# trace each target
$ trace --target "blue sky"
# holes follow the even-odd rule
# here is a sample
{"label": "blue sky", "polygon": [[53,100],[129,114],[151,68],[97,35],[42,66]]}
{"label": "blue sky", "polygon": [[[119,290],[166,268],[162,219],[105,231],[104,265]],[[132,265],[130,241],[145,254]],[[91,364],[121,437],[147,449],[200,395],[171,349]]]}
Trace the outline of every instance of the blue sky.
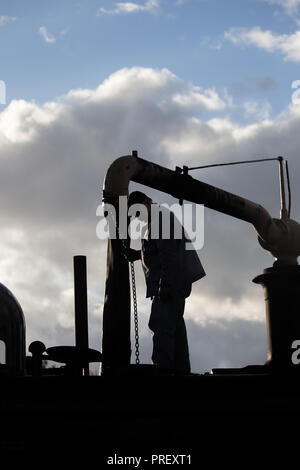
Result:
{"label": "blue sky", "polygon": [[[298,78],[299,63],[284,59],[280,51],[270,53],[253,45],[237,45],[224,38],[224,33],[232,28],[253,28],[259,26],[263,31],[270,30],[274,35],[291,34],[297,29],[294,15],[288,14],[281,4],[274,5],[262,0],[190,0],[179,2],[175,0],[157,0],[157,8],[148,8],[145,0],[131,3],[143,8],[127,12],[123,10],[118,11],[118,2],[99,0],[74,1],[66,0],[49,2],[12,0],[1,4],[1,17],[7,17],[0,29],[1,77],[7,84],[7,100],[18,99],[35,100],[39,103],[55,98],[74,88],[94,88],[113,72],[123,67],[140,66],[158,68],[166,67],[179,77],[201,87],[215,87],[220,93],[225,87],[237,103],[247,99],[271,102],[273,112],[277,112],[289,103],[291,92],[290,87],[293,80]],[[40,31],[42,26],[49,42],[45,40]]]}
{"label": "blue sky", "polygon": [[[17,297],[24,310],[27,327],[27,344],[39,339],[49,346],[74,343],[74,319],[72,257],[79,254],[87,255],[88,268],[90,345],[101,350],[101,333],[106,261],[106,242],[96,238],[97,207],[101,201],[101,189],[107,169],[114,159],[136,149],[141,157],[173,169],[178,165],[194,166],[283,155],[289,161],[292,189],[292,218],[300,220],[299,201],[300,103],[292,100],[292,82],[300,79],[300,0],[134,0],[130,2],[101,0],[72,1],[68,0],[36,1],[11,0],[0,2],[0,79],[6,83],[6,104],[0,104],[0,279]],[[261,287],[250,281],[275,261],[257,242],[256,233],[250,225],[205,208],[204,245],[199,254],[208,276],[194,286],[185,308],[193,370],[206,371],[213,367],[238,366],[265,362],[267,348],[264,299]],[[195,172],[195,177],[263,205],[274,218],[279,216],[278,168],[272,163],[262,165],[225,167]],[[151,339],[147,324],[150,306],[145,299],[145,284],[140,265],[136,266],[143,362],[150,362]],[[152,191],[151,197],[158,202],[176,202],[168,195]]]}

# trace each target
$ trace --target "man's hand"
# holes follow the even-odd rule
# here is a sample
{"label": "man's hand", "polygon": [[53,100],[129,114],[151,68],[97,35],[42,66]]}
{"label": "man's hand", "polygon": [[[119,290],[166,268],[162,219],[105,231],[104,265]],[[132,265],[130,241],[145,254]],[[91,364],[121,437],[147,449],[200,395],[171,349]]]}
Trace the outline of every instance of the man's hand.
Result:
{"label": "man's hand", "polygon": [[162,285],[159,287],[158,296],[161,302],[165,303],[169,302],[172,298],[172,291],[171,286],[167,285]]}
{"label": "man's hand", "polygon": [[122,253],[125,258],[128,262],[133,262],[140,259],[141,257],[141,253],[139,250],[135,250],[130,248],[124,248],[122,251]]}

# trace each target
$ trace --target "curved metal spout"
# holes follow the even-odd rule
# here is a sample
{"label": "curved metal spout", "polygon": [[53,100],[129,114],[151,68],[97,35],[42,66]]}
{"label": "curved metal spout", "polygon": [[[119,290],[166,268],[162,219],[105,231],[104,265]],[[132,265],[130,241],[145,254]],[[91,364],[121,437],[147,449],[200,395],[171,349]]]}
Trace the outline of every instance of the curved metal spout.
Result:
{"label": "curved metal spout", "polygon": [[244,198],[197,180],[188,175],[179,173],[156,164],[137,157],[136,152],[132,155],[120,157],[113,162],[108,170],[104,181],[103,192],[103,200],[108,201],[120,195],[127,195],[129,182],[133,181],[167,193],[178,199],[182,199],[204,205],[209,208],[247,222],[253,225],[258,235],[259,243],[283,264],[296,264],[300,251],[300,226],[297,222],[290,219],[282,220],[272,218],[266,209],[262,206]]}

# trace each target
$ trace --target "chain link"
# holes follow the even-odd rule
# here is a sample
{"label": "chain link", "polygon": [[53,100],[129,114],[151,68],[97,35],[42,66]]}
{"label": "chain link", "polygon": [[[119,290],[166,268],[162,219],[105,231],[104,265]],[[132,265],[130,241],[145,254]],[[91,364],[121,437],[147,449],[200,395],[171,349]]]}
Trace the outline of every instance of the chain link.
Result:
{"label": "chain link", "polygon": [[140,364],[139,353],[139,333],[138,322],[137,301],[136,288],[135,275],[134,262],[131,262],[130,265],[131,270],[132,290],[133,297],[134,315],[134,320],[135,340],[135,353],[136,361],[135,359],[136,364]]}

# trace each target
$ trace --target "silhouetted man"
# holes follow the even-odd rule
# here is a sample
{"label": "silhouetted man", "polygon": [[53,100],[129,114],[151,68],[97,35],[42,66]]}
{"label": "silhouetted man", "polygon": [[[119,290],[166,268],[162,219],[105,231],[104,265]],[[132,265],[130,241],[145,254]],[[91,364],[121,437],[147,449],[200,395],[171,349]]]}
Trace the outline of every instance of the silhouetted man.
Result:
{"label": "silhouetted man", "polygon": [[[205,273],[199,258],[195,250],[186,250],[186,242],[190,243],[184,232],[183,227],[173,213],[164,207],[156,206],[158,216],[156,226],[153,222],[153,201],[142,192],[136,191],[130,194],[128,200],[128,208],[135,209],[131,206],[135,204],[142,205],[143,210],[138,210],[137,215],[141,221],[147,222],[147,230],[142,240],[142,251],[127,249],[125,255],[129,262],[141,259],[146,281],[146,296],[152,299],[151,313],[148,326],[153,333],[153,349],[152,360],[154,365],[158,366],[161,370],[184,374],[190,373],[190,364],[188,343],[184,318],[185,299],[190,295],[192,283],[203,277]],[[169,233],[164,233],[164,217],[169,218],[170,228]],[[176,231],[181,234],[179,239],[175,237]]]}

